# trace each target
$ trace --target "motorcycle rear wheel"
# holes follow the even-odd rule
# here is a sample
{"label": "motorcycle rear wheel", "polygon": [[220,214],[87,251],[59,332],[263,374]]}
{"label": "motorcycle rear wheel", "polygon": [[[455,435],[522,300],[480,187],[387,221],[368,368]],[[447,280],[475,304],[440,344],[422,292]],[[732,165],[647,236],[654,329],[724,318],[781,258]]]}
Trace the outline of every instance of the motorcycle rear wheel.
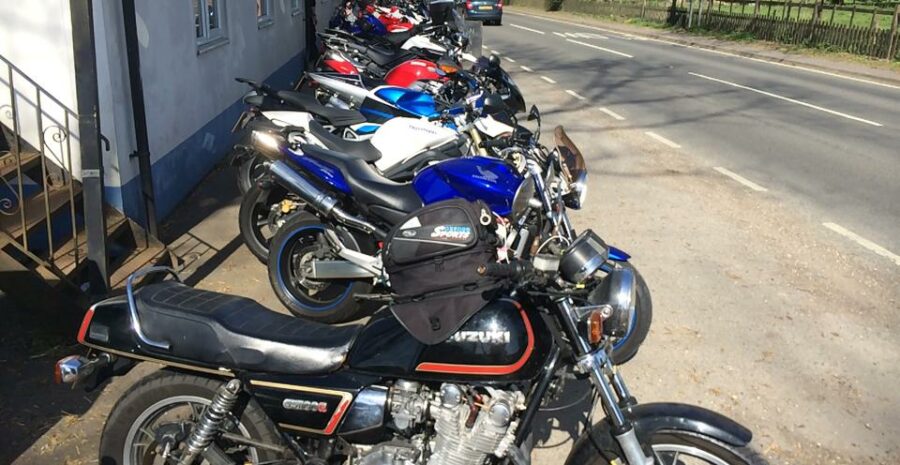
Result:
{"label": "motorcycle rear wheel", "polygon": [[[170,428],[182,422],[187,425],[195,424],[204,407],[210,403],[217,389],[225,380],[200,377],[166,370],[160,370],[151,374],[133,386],[121,397],[112,410],[104,427],[100,443],[100,463],[106,465],[140,465],[146,463],[167,463],[157,449],[163,447],[158,441],[161,428]],[[272,422],[255,401],[241,398],[225,422],[229,431],[255,440],[278,445],[283,443]],[[231,450],[230,457],[240,463],[264,464],[283,458],[266,449],[240,446],[219,438],[213,442],[224,450]],[[177,443],[172,448],[177,454]]]}
{"label": "motorcycle rear wheel", "polygon": [[256,185],[260,177],[265,174],[264,158],[252,152],[246,154],[237,166],[237,182],[239,189],[242,194],[246,194],[252,187]]}
{"label": "motorcycle rear wheel", "polygon": [[239,211],[239,230],[244,243],[252,254],[265,264],[268,256],[270,243],[280,225],[291,212],[284,213],[278,209],[278,204],[284,200],[287,195],[286,190],[277,185],[270,188],[263,188],[255,184],[244,194]]}
{"label": "motorcycle rear wheel", "polygon": [[[277,297],[294,315],[325,323],[337,323],[355,320],[361,317],[368,306],[355,300],[355,294],[369,294],[374,286],[371,279],[347,279],[323,281],[310,280],[301,274],[299,269],[307,259],[312,259],[321,247],[322,235],[325,228],[320,219],[308,213],[299,213],[288,220],[278,231],[271,241],[268,263],[268,272],[271,285]],[[346,248],[366,253],[373,253],[375,244],[368,245],[363,237],[358,238],[346,231],[336,230]]]}

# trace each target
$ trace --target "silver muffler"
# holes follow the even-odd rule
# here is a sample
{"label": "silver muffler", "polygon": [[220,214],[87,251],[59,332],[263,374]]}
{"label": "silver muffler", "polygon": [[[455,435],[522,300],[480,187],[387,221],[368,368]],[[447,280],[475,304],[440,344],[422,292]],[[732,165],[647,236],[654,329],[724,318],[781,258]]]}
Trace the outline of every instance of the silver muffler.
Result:
{"label": "silver muffler", "polygon": [[331,217],[345,225],[359,229],[369,233],[373,233],[380,239],[386,238],[386,234],[383,230],[365,220],[352,215],[340,208],[336,199],[319,189],[297,172],[285,162],[281,160],[274,160],[269,165],[269,171],[276,181],[283,185],[301,197],[320,213],[326,216]]}

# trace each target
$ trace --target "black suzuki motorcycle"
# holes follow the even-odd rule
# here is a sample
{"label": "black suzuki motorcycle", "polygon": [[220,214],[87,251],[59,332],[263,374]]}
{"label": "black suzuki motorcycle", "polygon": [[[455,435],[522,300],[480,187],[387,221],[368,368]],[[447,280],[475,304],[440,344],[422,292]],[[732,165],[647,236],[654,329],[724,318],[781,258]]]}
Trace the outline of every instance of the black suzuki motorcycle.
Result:
{"label": "black suzuki motorcycle", "polygon": [[[86,314],[77,338],[91,353],[63,358],[56,365],[57,381],[92,387],[146,359],[166,366],[131,387],[111,410],[100,443],[100,463],[130,465],[150,463],[195,464],[419,464],[436,465],[529,464],[534,417],[565,373],[572,371],[591,382],[594,402],[599,399],[606,417],[592,424],[585,418],[585,432],[574,444],[565,464],[683,464],[688,456],[701,463],[762,465],[767,462],[750,447],[751,432],[730,419],[700,407],[668,403],[639,404],[610,360],[611,340],[626,330],[635,306],[634,272],[609,261],[606,244],[588,229],[557,255],[543,254],[531,260],[500,263],[490,257],[490,215],[468,215],[463,205],[442,205],[392,231],[387,245],[392,274],[424,286],[424,294],[409,287],[362,326],[329,326],[273,312],[250,299],[191,288],[172,280],[135,289],[129,277],[126,296],[98,302]],[[575,284],[604,264],[612,269],[589,294]],[[447,274],[428,272],[438,254]],[[442,286],[449,278],[456,287]]]}

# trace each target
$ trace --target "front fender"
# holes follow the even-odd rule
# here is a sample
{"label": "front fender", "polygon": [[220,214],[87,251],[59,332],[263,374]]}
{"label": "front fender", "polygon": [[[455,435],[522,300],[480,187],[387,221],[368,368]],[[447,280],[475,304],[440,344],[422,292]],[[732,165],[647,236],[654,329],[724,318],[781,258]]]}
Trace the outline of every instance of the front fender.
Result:
{"label": "front fender", "polygon": [[[752,440],[752,432],[733,420],[713,411],[696,406],[674,403],[651,403],[638,405],[625,410],[625,414],[633,424],[637,437],[647,449],[649,439],[657,433],[665,431],[680,431],[701,434],[734,446],[745,446]],[[609,423],[605,421],[593,426],[591,430],[582,434],[574,445],[566,461],[566,465],[572,465],[589,463],[594,454],[599,454],[608,460],[624,456],[612,432]]]}

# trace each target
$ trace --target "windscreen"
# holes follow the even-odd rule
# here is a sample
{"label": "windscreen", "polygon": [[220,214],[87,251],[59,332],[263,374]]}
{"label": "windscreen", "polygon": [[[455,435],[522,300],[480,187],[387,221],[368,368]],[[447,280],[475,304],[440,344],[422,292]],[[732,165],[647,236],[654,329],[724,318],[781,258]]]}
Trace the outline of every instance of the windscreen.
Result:
{"label": "windscreen", "polygon": [[554,129],[555,143],[559,151],[561,165],[568,182],[573,183],[583,178],[587,172],[585,161],[581,152],[570,139],[562,126],[558,126]]}

